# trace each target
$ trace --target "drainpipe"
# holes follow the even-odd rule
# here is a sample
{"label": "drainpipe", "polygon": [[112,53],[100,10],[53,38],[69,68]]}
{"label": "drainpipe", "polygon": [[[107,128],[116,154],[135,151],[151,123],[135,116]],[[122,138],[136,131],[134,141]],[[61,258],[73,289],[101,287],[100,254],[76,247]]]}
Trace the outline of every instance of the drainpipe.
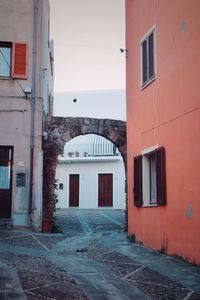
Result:
{"label": "drainpipe", "polygon": [[30,129],[30,172],[29,193],[29,215],[31,226],[32,224],[31,216],[33,209],[32,205],[33,199],[33,181],[34,161],[34,146],[35,126],[35,112],[36,82],[36,63],[37,43],[37,26],[38,6],[38,0],[33,0],[33,25],[32,38],[33,36],[32,43],[32,85],[31,104],[31,108]]}

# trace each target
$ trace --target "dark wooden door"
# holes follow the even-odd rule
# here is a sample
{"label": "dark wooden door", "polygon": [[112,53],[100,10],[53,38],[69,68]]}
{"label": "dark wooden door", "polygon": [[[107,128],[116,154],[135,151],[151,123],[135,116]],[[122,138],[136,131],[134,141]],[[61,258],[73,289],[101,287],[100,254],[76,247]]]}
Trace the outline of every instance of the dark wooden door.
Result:
{"label": "dark wooden door", "polygon": [[113,174],[99,174],[98,177],[98,206],[101,207],[112,207],[113,205]]}
{"label": "dark wooden door", "polygon": [[70,174],[69,177],[69,206],[72,207],[79,207],[79,174]]}
{"label": "dark wooden door", "polygon": [[11,213],[12,193],[12,173],[13,153],[13,148],[11,147],[4,146],[0,146],[0,218],[9,218],[11,217]]}

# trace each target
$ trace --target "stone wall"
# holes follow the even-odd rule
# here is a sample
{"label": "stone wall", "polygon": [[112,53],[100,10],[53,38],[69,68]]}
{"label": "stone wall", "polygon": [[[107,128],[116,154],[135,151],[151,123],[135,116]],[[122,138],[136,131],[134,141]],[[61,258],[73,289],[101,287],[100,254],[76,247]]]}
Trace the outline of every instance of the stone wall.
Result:
{"label": "stone wall", "polygon": [[47,121],[45,124],[45,131],[47,132],[47,136],[46,140],[43,140],[44,162],[43,187],[43,219],[52,220],[55,207],[55,175],[57,164],[58,154],[63,148],[67,142],[76,137],[81,135],[90,134],[95,134],[100,135],[104,137],[113,143],[118,149],[122,156],[124,163],[126,174],[126,163],[127,159],[126,154],[126,122],[120,120],[104,119],[87,118],[59,117],[52,117],[51,121]]}

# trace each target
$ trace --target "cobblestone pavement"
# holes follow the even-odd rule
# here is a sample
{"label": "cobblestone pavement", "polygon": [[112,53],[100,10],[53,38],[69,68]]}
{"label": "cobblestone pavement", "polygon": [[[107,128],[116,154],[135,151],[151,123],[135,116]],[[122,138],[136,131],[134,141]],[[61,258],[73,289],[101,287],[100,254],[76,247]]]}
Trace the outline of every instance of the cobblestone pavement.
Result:
{"label": "cobblestone pavement", "polygon": [[[26,298],[31,300],[42,299],[59,300],[68,299],[120,300],[127,299],[143,300],[147,299],[158,300],[196,300],[200,299],[200,268],[193,266],[175,258],[163,255],[134,243],[128,242],[124,229],[124,212],[120,210],[89,210],[70,209],[66,210],[58,210],[56,214],[56,224],[64,232],[53,234],[41,234],[24,231],[0,231],[0,272],[2,263],[17,271]],[[0,293],[0,299],[26,299],[12,295],[8,297]],[[0,290],[2,290],[2,277],[0,273]]]}

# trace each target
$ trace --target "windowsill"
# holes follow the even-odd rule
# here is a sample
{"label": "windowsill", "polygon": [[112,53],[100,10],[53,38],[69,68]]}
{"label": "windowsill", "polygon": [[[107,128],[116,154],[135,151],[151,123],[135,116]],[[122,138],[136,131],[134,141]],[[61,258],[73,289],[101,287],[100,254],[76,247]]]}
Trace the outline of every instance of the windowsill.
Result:
{"label": "windowsill", "polygon": [[149,81],[148,81],[144,84],[141,86],[141,90],[143,90],[144,89],[154,81],[155,81],[156,78],[154,74],[154,78],[153,76],[150,80],[149,78]]}
{"label": "windowsill", "polygon": [[159,205],[157,204],[146,204],[142,206],[143,208],[152,207],[157,207]]}

